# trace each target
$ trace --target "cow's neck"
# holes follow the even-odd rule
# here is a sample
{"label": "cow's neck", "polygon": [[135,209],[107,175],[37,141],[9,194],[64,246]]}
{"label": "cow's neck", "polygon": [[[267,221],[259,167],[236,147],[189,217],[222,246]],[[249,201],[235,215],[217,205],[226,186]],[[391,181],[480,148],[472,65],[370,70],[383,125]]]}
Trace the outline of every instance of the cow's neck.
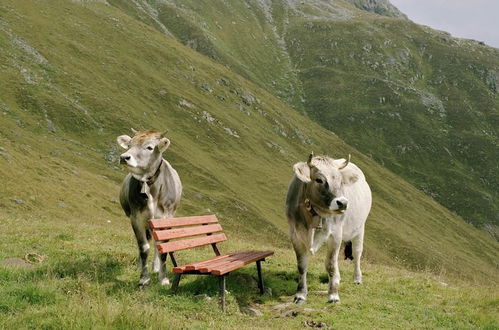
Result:
{"label": "cow's neck", "polygon": [[143,193],[148,194],[149,190],[149,187],[153,185],[156,181],[159,176],[160,172],[163,162],[163,160],[161,160],[158,167],[152,175],[145,175],[140,179],[139,180],[142,184],[141,193]]}
{"label": "cow's neck", "polygon": [[158,167],[152,176],[146,178],[148,179],[145,182],[150,186],[154,184],[158,177],[160,173],[160,170],[162,166],[163,162],[163,160],[161,160]]}
{"label": "cow's neck", "polygon": [[152,218],[156,218],[156,201],[154,197],[151,193],[150,186],[152,186],[156,181],[160,173],[160,170],[162,166],[163,161],[162,159],[157,169],[152,176],[146,176],[145,179],[142,183],[142,185],[141,192],[147,195],[147,205]]}

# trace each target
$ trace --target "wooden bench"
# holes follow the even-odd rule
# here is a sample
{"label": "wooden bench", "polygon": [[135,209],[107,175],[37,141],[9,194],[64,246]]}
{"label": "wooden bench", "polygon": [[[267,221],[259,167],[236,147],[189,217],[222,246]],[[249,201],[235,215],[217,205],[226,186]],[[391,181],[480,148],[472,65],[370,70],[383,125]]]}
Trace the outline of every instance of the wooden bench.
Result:
{"label": "wooden bench", "polygon": [[[175,275],[172,285],[172,290],[175,292],[178,288],[181,276],[190,274],[219,276],[219,290],[222,310],[225,310],[225,294],[226,276],[231,272],[253,262],[256,262],[258,277],[258,286],[261,294],[264,294],[264,286],[261,271],[261,263],[268,256],[273,255],[274,251],[242,251],[221,255],[221,254],[216,244],[223,241],[227,240],[226,235],[222,232],[222,228],[215,215],[208,215],[204,216],[197,216],[162,219],[154,219],[149,221],[149,225],[152,230],[158,251],[162,254],[168,253],[174,266],[173,271]],[[207,245],[211,245],[215,254],[213,258],[208,259],[180,266],[176,262],[174,252],[181,250],[189,249]]]}

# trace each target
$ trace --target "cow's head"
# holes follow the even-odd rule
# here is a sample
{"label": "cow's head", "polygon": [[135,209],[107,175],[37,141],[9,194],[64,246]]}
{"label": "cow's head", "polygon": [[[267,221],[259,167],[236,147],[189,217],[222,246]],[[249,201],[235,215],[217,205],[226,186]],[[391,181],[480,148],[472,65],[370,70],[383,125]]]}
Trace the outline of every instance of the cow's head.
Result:
{"label": "cow's head", "polygon": [[295,164],[293,168],[297,178],[306,184],[305,190],[306,198],[309,199],[313,207],[317,213],[322,216],[329,214],[341,214],[348,208],[348,200],[344,195],[344,187],[354,183],[358,180],[358,176],[353,168],[348,166],[350,158],[348,160],[342,159],[332,160],[334,159],[324,156],[314,156],[312,152],[307,162],[300,162]]}
{"label": "cow's head", "polygon": [[117,141],[120,146],[127,150],[126,152],[120,155],[120,164],[124,165],[136,179],[141,180],[154,174],[160,166],[162,158],[162,153],[170,146],[170,140],[163,135],[165,134],[157,131],[136,131],[132,129],[134,134],[133,138],[127,135],[122,135],[117,137]]}

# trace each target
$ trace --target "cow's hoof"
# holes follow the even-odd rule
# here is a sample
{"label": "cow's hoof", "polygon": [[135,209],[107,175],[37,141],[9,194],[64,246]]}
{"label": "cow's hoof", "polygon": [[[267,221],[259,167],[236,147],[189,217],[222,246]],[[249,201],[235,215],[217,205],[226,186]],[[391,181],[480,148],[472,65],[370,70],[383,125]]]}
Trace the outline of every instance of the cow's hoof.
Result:
{"label": "cow's hoof", "polygon": [[362,284],[362,280],[360,279],[356,280],[354,280],[353,283],[358,285]]}
{"label": "cow's hoof", "polygon": [[161,286],[165,286],[170,284],[170,282],[168,278],[165,278],[160,281]]}
{"label": "cow's hoof", "polygon": [[298,305],[302,305],[306,302],[306,298],[304,297],[299,296],[295,296],[293,300],[294,303]]}
{"label": "cow's hoof", "polygon": [[330,294],[328,299],[328,303],[339,303],[340,301],[339,295],[337,294]]}
{"label": "cow's hoof", "polygon": [[142,280],[141,278],[138,284],[139,289],[144,289],[150,282],[150,278],[143,278]]}

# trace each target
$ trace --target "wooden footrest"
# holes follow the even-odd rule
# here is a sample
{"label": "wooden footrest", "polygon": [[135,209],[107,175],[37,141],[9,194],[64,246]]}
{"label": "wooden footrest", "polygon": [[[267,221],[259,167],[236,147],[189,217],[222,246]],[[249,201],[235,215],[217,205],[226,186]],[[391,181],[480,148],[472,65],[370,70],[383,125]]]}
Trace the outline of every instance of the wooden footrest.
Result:
{"label": "wooden footrest", "polygon": [[172,272],[179,274],[185,273],[191,271],[197,271],[200,273],[210,273],[214,275],[222,275],[242,267],[250,263],[261,260],[273,254],[273,251],[242,251],[220,256],[197,262],[182,266],[174,267]]}

